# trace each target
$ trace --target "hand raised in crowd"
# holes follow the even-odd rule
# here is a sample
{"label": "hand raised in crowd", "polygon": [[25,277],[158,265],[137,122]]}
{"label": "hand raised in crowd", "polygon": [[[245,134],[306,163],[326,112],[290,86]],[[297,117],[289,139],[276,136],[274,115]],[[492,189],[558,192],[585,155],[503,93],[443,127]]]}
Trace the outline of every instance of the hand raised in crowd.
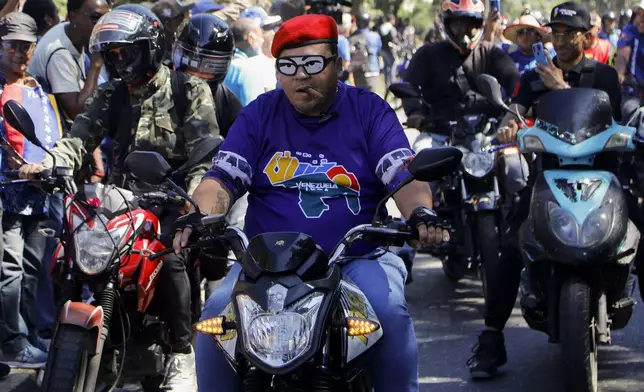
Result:
{"label": "hand raised in crowd", "polygon": [[564,79],[563,71],[555,65],[549,53],[546,50],[545,54],[548,61],[548,65],[538,64],[537,67],[536,72],[541,76],[545,86],[550,90],[554,90],[570,88],[568,84]]}
{"label": "hand raised in crowd", "polygon": [[19,177],[22,179],[33,179],[38,178],[43,171],[45,167],[39,164],[27,164],[20,167],[19,172]]}

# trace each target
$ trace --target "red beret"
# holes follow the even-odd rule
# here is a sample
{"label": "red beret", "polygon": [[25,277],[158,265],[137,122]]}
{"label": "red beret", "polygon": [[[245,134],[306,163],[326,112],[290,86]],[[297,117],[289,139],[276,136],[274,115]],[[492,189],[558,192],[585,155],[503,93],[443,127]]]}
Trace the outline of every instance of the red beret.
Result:
{"label": "red beret", "polygon": [[315,14],[308,14],[293,18],[283,23],[279,29],[275,34],[271,49],[272,56],[277,58],[282,50],[304,46],[319,43],[337,43],[338,35],[337,25],[334,19],[330,16]]}

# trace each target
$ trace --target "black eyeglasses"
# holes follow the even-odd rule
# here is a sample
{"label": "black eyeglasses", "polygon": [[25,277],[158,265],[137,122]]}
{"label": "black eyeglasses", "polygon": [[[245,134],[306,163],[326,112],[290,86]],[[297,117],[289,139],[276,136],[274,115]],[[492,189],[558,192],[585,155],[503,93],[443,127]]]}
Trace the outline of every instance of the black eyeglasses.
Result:
{"label": "black eyeglasses", "polygon": [[6,50],[12,54],[18,52],[26,54],[33,50],[35,46],[35,43],[33,43],[22,41],[18,41],[11,40],[7,41],[1,41],[2,48]]}
{"label": "black eyeglasses", "polygon": [[336,55],[327,58],[322,55],[310,55],[308,56],[299,56],[281,57],[277,59],[276,66],[277,70],[282,74],[288,76],[294,76],[297,72],[298,67],[302,67],[307,75],[312,76],[321,73],[326,67],[330,63],[338,56]]}

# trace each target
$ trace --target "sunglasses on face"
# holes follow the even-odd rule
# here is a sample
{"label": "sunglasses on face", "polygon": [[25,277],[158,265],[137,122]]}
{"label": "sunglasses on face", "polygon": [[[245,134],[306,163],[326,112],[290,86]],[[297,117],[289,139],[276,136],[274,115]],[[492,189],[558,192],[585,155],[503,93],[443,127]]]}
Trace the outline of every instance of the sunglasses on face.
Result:
{"label": "sunglasses on face", "polygon": [[1,41],[2,48],[6,50],[11,54],[13,54],[17,52],[21,53],[26,54],[32,51],[35,46],[35,43],[33,43],[22,41]]}
{"label": "sunglasses on face", "polygon": [[334,55],[327,58],[322,55],[312,55],[308,56],[301,56],[281,57],[277,60],[276,65],[277,71],[286,76],[294,76],[297,72],[298,68],[302,67],[307,75],[312,76],[321,73],[326,67],[330,63],[338,56]]}
{"label": "sunglasses on face", "polygon": [[517,31],[517,35],[520,36],[524,35],[525,36],[538,36],[539,34],[536,30],[528,28],[524,28]]}

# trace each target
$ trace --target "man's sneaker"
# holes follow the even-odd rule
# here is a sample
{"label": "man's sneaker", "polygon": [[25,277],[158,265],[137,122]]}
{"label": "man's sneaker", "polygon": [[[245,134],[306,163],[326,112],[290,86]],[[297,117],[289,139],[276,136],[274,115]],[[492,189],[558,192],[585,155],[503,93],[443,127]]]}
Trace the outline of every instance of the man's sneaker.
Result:
{"label": "man's sneaker", "polygon": [[21,368],[37,369],[42,368],[46,365],[47,357],[47,353],[31,345],[28,345],[17,353],[12,355],[7,353],[4,354],[3,358],[3,362],[12,367]]}
{"label": "man's sneaker", "polygon": [[46,353],[48,353],[51,342],[51,339],[46,339],[39,337],[41,336],[36,336],[36,338],[31,342],[33,346]]}
{"label": "man's sneaker", "polygon": [[169,358],[166,365],[165,378],[161,390],[169,390],[177,392],[190,391],[197,391],[197,386],[195,360],[194,352],[191,347],[191,352],[188,354],[176,353],[172,353]]}
{"label": "man's sneaker", "polygon": [[10,373],[11,369],[9,365],[2,363],[0,363],[0,379],[2,379],[6,377]]}
{"label": "man's sneaker", "polygon": [[504,343],[504,337],[502,332],[498,331],[492,331],[486,330],[479,335],[478,342],[473,348],[474,355],[466,362],[469,368],[470,374],[473,379],[484,379],[494,377],[497,373],[497,368],[503,366],[507,361],[507,356]]}

